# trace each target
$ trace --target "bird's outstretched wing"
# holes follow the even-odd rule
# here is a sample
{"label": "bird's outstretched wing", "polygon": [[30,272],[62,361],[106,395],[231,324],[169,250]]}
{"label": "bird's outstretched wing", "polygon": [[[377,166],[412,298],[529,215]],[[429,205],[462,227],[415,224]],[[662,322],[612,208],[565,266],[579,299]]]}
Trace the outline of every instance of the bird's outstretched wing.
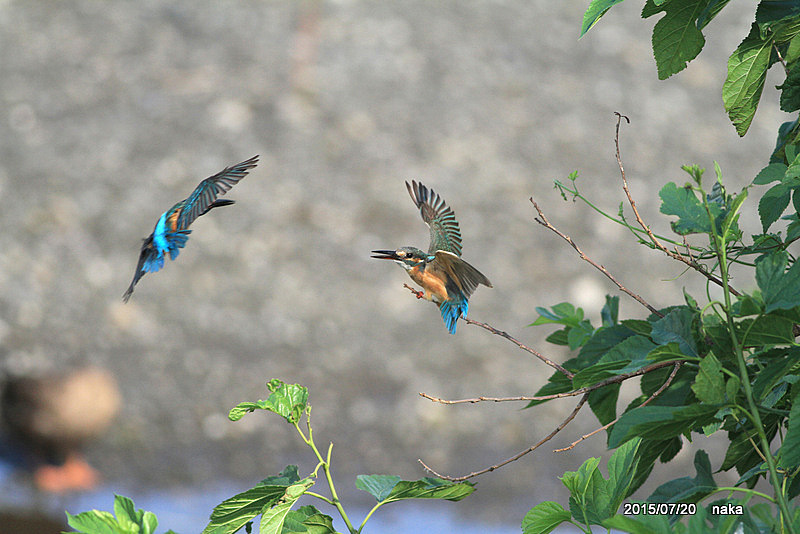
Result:
{"label": "bird's outstretched wing", "polygon": [[146,273],[143,269],[144,264],[157,253],[153,244],[153,236],[152,234],[144,240],[141,250],[133,280],[123,296],[123,301],[127,303],[131,296],[137,283]]}
{"label": "bird's outstretched wing", "polygon": [[208,211],[218,196],[224,194],[248,174],[248,171],[256,166],[259,156],[257,155],[249,159],[233,166],[227,167],[219,173],[203,180],[183,203],[183,207],[177,221],[176,230],[185,230],[198,217]]}
{"label": "bird's outstretched wing", "polygon": [[454,254],[443,250],[440,250],[435,253],[435,258],[433,262],[437,263],[439,267],[450,275],[449,279],[455,283],[465,299],[469,298],[480,283],[488,287],[493,287],[490,281],[480,272],[473,266]]}
{"label": "bird's outstretched wing", "polygon": [[461,256],[461,232],[453,211],[439,195],[422,184],[412,180],[410,184],[406,182],[407,188],[411,197],[421,214],[423,220],[430,228],[431,241],[429,249],[429,254],[434,254],[438,251],[444,251]]}

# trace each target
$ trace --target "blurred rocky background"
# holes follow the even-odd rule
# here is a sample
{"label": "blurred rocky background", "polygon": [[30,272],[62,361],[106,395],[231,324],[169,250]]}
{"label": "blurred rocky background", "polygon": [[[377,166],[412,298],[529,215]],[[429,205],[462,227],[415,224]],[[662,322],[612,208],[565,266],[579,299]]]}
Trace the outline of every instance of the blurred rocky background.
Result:
{"label": "blurred rocky background", "polygon": [[[586,252],[657,307],[682,301],[681,288],[702,297],[705,284],[679,265],[634,244],[629,231],[608,222],[580,203],[564,202],[551,183],[578,169],[580,190],[612,214],[623,199],[613,145],[615,110],[632,119],[622,130],[622,154],[637,206],[656,231],[669,234],[668,221],[658,213],[657,191],[665,182],[687,180],[679,165],[719,163],[732,190],[745,186],[765,163],[782,118],[771,90],[781,80],[772,78],[748,137],[738,138],[723,109],[720,95],[727,57],[748,31],[755,5],[732,4],[706,30],[706,49],[682,74],[658,82],[650,45],[651,20],[640,20],[640,1],[615,7],[587,36],[577,39],[586,1],[430,2],[425,1],[145,1],[136,2],[0,1],[0,372],[7,376],[40,375],[90,365],[108,369],[119,383],[123,402],[116,424],[86,452],[89,460],[104,476],[107,500],[89,506],[110,508],[113,491],[136,497],[152,488],[207,492],[224,485],[234,493],[295,462],[308,472],[315,464],[280,418],[258,413],[232,424],[225,415],[236,402],[266,397],[265,382],[272,377],[309,386],[317,442],[333,441],[334,472],[346,500],[369,507],[371,498],[352,489],[357,473],[391,473],[414,479],[425,475],[416,458],[447,474],[462,475],[507,458],[548,434],[574,407],[571,399],[523,411],[520,404],[441,406],[418,397],[419,391],[446,398],[534,394],[551,371],[500,337],[461,322],[456,336],[448,335],[433,304],[417,300],[401,285],[409,279],[399,267],[369,259],[370,249],[428,245],[428,234],[402,182],[419,179],[442,195],[458,216],[464,237],[464,258],[490,277],[495,289],[480,288],[470,301],[470,316],[498,327],[561,362],[569,354],[543,341],[553,328],[526,326],[537,317],[533,307],[573,301],[597,324],[605,294],[616,289],[556,237],[533,223],[532,194],[554,224],[574,238]],[[587,410],[548,445],[503,470],[478,478],[478,491],[463,504],[442,504],[459,515],[517,526],[526,510],[542,500],[567,501],[557,476],[606,451],[600,435],[563,454],[551,453],[598,426]],[[165,209],[189,194],[201,179],[257,153],[260,165],[227,195],[238,203],[199,219],[181,258],[142,280],[128,305],[120,299],[134,272],[140,244]],[[646,310],[622,295],[621,317],[643,317]],[[654,483],[675,477],[677,467],[656,466]],[[757,220],[744,219],[745,232],[758,232]],[[693,453],[680,453],[689,475]],[[2,494],[17,494],[14,476]],[[638,393],[631,383],[622,398]]]}

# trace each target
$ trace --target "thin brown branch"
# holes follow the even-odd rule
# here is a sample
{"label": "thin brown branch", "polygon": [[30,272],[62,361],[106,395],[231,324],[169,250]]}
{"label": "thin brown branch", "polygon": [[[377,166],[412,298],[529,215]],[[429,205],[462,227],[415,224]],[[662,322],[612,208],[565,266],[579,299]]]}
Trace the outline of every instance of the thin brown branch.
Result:
{"label": "thin brown branch", "polygon": [[[645,406],[648,404],[659,395],[671,384],[683,362],[679,361],[674,363],[674,366],[672,372],[662,386],[640,405],[640,407]],[[602,431],[607,429],[618,421],[619,416],[612,421],[593,431],[583,436],[566,447],[554,450],[554,452],[563,452],[574,448],[578,443]]]}
{"label": "thin brown branch", "polygon": [[504,331],[499,330],[488,324],[473,320],[463,316],[463,319],[466,323],[481,327],[494,334],[502,337],[510,341],[523,350],[533,355],[549,366],[557,370],[566,376],[571,379],[574,375],[573,373],[556,363],[552,361],[534,349],[525,345]]}
{"label": "thin brown branch", "polygon": [[454,400],[449,400],[438,398],[422,392],[419,395],[434,402],[448,405],[487,402],[532,401],[543,401],[576,396],[593,391],[611,384],[622,382],[630,378],[642,375],[660,368],[679,363],[674,360],[669,360],[655,363],[632,372],[613,376],[595,384],[572,391],[542,396],[491,397],[478,397]]}
{"label": "thin brown branch", "polygon": [[418,460],[425,470],[430,473],[439,478],[455,482],[461,482],[498,469],[521,458],[539,447],[551,439],[576,417],[577,414],[588,399],[588,393],[582,397],[568,417],[563,421],[547,436],[532,446],[499,463],[478,471],[473,472],[467,475],[455,477],[439,474],[427,465],[420,459]]}
{"label": "thin brown branch", "polygon": [[552,225],[544,214],[542,210],[532,197],[530,199],[539,216],[533,220],[552,231],[568,243],[579,255],[581,259],[587,262],[604,274],[608,278],[623,292],[630,296],[645,307],[652,313],[660,317],[665,316],[647,302],[640,296],[627,288],[620,283],[604,266],[597,263],[587,256],[573,240],[569,235],[565,234]]}
{"label": "thin brown branch", "polygon": [[[618,118],[616,126],[615,140],[616,154],[616,158],[621,175],[622,181],[622,186],[638,223],[647,234],[654,246],[670,257],[685,264],[695,270],[720,287],[724,287],[723,281],[710,272],[701,264],[700,264],[692,258],[687,258],[678,252],[669,250],[665,245],[658,240],[650,228],[643,220],[629,189],[623,164],[621,159],[619,141],[619,135],[621,119],[624,118],[630,124],[630,119],[626,116],[619,113],[615,112]],[[732,287],[728,285],[730,292],[737,297],[742,295]]]}
{"label": "thin brown branch", "polygon": [[[535,356],[543,362],[571,379],[574,374],[546,357],[534,349],[527,346],[520,342],[515,338],[504,331],[499,330],[488,324],[477,321],[465,317],[461,317],[466,323],[479,326],[494,334],[501,336],[513,343],[523,350]],[[423,293],[404,283],[404,287],[410,291],[419,299],[424,298]]]}

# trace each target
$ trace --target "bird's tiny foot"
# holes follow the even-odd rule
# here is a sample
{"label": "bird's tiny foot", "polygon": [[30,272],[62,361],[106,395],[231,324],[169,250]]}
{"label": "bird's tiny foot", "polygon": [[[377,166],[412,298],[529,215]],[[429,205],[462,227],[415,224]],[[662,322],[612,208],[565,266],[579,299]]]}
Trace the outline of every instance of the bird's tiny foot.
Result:
{"label": "bird's tiny foot", "polygon": [[404,284],[404,287],[408,289],[415,295],[417,299],[423,299],[425,294],[421,291],[416,290],[407,284]]}

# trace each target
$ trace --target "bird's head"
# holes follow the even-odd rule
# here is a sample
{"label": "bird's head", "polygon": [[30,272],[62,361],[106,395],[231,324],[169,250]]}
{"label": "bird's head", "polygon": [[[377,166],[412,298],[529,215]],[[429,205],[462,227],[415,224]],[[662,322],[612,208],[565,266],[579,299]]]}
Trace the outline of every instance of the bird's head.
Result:
{"label": "bird's head", "polygon": [[424,265],[429,259],[429,255],[421,250],[414,247],[402,247],[396,250],[373,250],[371,258],[392,260],[399,264],[408,270],[420,265]]}

